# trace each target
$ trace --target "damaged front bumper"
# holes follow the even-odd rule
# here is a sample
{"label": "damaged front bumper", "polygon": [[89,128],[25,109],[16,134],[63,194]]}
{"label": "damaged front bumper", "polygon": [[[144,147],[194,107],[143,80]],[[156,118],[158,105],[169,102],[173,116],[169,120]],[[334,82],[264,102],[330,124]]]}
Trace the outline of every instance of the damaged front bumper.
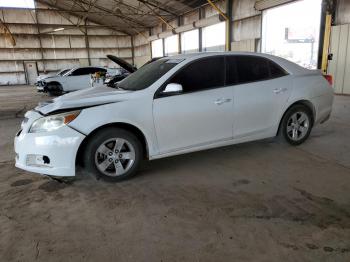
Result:
{"label": "damaged front bumper", "polygon": [[76,157],[78,149],[85,136],[77,131],[68,126],[64,126],[54,131],[39,133],[27,133],[32,123],[41,116],[38,112],[31,111],[26,114],[27,121],[22,125],[22,130],[17,133],[14,141],[14,145],[16,156],[16,167],[31,172],[60,177],[75,176]]}

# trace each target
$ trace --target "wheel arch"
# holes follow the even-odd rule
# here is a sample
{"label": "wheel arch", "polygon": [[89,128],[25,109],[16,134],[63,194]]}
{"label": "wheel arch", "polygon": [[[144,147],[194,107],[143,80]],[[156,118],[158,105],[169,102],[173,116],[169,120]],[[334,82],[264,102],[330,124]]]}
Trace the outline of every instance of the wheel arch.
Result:
{"label": "wheel arch", "polygon": [[148,158],[149,154],[148,144],[147,141],[146,137],[142,131],[137,127],[131,124],[122,122],[117,122],[113,123],[109,123],[101,126],[95,129],[87,135],[81,143],[78,149],[76,156],[76,164],[81,162],[82,154],[84,151],[86,146],[89,141],[95,134],[101,130],[106,128],[113,127],[120,128],[128,131],[134,134],[140,141],[142,145],[143,149],[144,158]]}
{"label": "wheel arch", "polygon": [[63,91],[63,87],[62,83],[58,82],[60,81],[55,80],[54,81],[46,82],[46,90],[49,91],[49,86],[52,85],[58,85],[60,87],[61,91]]}
{"label": "wheel arch", "polygon": [[46,84],[47,86],[51,84],[58,84],[58,85],[62,86],[62,85],[59,81],[55,80],[54,81],[46,82]]}
{"label": "wheel arch", "polygon": [[278,129],[276,135],[278,135],[279,134],[281,125],[286,114],[293,106],[300,105],[306,106],[310,111],[312,118],[312,122],[311,124],[313,125],[316,118],[316,111],[315,107],[311,101],[305,99],[301,99],[294,102],[290,105],[288,107],[284,112],[282,116],[279,121]]}

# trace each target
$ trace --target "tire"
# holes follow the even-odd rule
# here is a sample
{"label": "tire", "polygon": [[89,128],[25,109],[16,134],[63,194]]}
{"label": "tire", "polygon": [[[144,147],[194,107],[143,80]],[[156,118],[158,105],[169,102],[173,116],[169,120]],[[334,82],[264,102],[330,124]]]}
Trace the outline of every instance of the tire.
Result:
{"label": "tire", "polygon": [[58,96],[62,95],[63,91],[63,90],[62,86],[58,83],[49,83],[47,86],[47,92],[48,92],[50,96]]}
{"label": "tire", "polygon": [[141,143],[136,136],[132,133],[123,129],[111,127],[111,128],[102,129],[95,134],[89,140],[84,151],[83,160],[83,164],[87,172],[94,174],[99,178],[109,181],[115,182],[127,179],[133,177],[136,173],[143,158],[143,148]]}
{"label": "tire", "polygon": [[303,105],[295,105],[288,110],[284,116],[282,122],[281,128],[281,132],[284,138],[289,144],[294,145],[299,145],[303,143],[309,136],[313,126],[313,121],[312,114],[309,108]]}

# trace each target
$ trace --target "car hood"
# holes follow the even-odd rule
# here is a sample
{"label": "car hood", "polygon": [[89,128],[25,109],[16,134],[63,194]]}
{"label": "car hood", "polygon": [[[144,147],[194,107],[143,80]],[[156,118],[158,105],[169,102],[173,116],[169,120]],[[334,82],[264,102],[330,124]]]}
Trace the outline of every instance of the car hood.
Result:
{"label": "car hood", "polygon": [[130,64],[124,60],[113,55],[107,55],[108,58],[117,64],[121,67],[128,71],[128,72],[132,73],[138,70],[137,69],[137,68]]}
{"label": "car hood", "polygon": [[53,76],[52,74],[45,74],[43,75],[39,75],[36,80],[39,81],[40,81]]}
{"label": "car hood", "polygon": [[73,109],[71,110],[90,107],[106,104],[118,102],[126,100],[126,94],[132,91],[118,90],[113,88],[107,87],[97,87],[85,89],[67,94],[56,98],[50,101],[40,103],[35,109],[37,111],[44,115],[65,110]]}

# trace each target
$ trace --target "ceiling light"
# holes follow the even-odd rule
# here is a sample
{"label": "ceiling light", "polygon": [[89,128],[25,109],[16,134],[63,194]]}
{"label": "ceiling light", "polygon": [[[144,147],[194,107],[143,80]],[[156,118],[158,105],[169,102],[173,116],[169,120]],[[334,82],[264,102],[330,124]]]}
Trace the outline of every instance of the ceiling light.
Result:
{"label": "ceiling light", "polygon": [[55,28],[57,29],[52,30],[56,32],[59,31],[65,30],[65,28]]}

